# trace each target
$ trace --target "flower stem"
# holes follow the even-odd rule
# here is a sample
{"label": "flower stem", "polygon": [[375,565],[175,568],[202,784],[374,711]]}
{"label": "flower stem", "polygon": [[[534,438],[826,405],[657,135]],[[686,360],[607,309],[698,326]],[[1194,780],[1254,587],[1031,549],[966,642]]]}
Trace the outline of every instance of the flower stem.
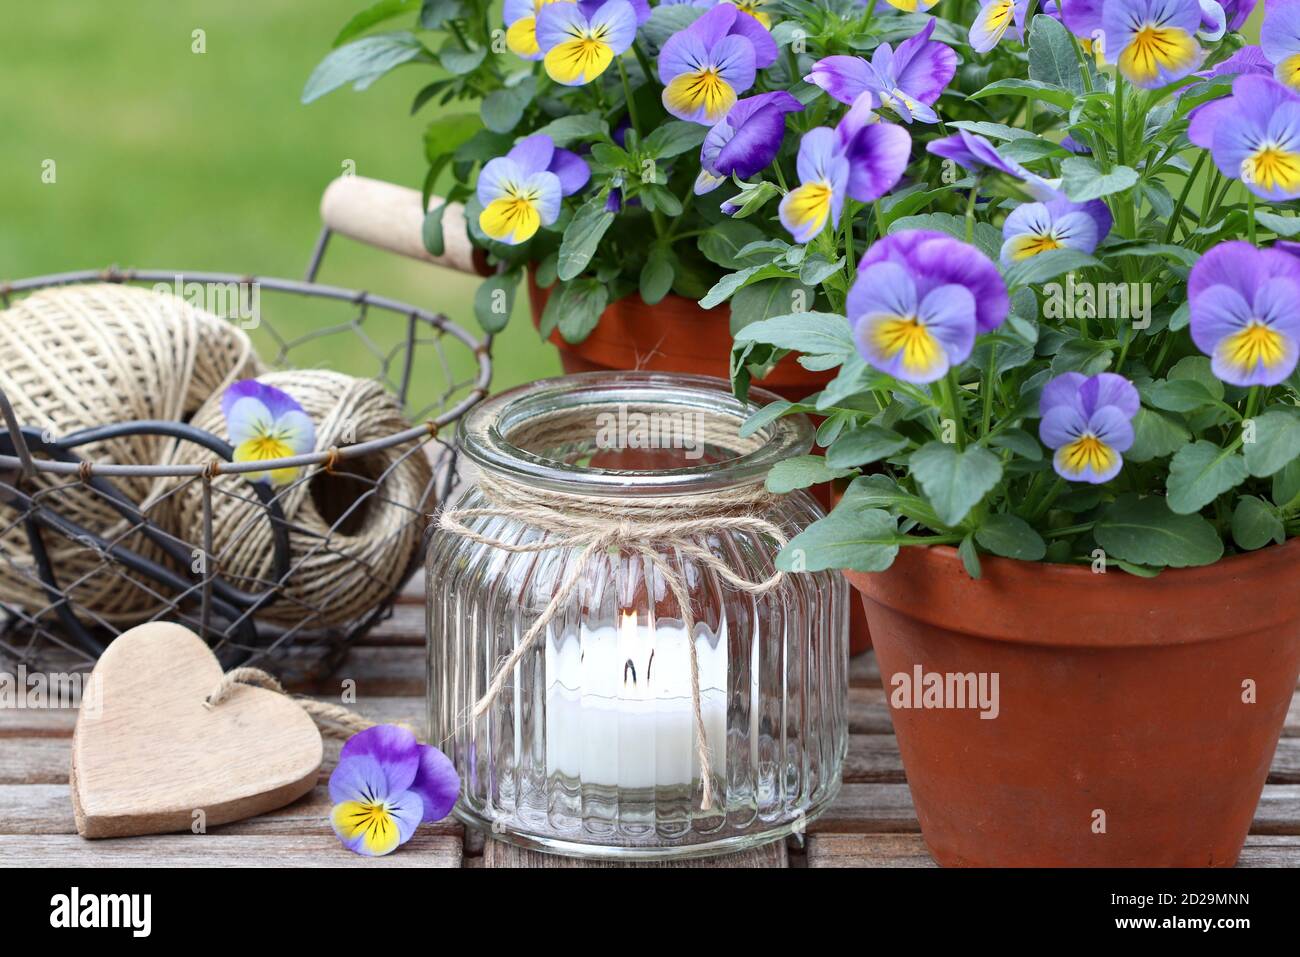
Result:
{"label": "flower stem", "polygon": [[959,451],[964,451],[966,438],[964,421],[959,397],[961,389],[954,369],[950,368],[944,380],[945,386],[945,409],[955,424],[956,430],[956,444]]}
{"label": "flower stem", "polygon": [[637,135],[638,143],[640,143],[643,132],[639,122],[637,111],[627,71],[622,56],[616,58],[626,101],[630,122]]}
{"label": "flower stem", "polygon": [[1247,399],[1247,403],[1243,421],[1254,418],[1258,410],[1261,393],[1261,388],[1258,384],[1250,388]]}
{"label": "flower stem", "polygon": [[1256,197],[1254,191],[1246,187],[1247,197],[1247,214],[1248,218],[1247,227],[1248,239],[1251,244],[1257,246],[1256,227],[1256,216],[1255,212],[1256,202]]}
{"label": "flower stem", "polygon": [[972,187],[971,191],[968,198],[965,216],[965,239],[968,244],[973,242],[975,222],[975,209],[978,192],[978,187]]}

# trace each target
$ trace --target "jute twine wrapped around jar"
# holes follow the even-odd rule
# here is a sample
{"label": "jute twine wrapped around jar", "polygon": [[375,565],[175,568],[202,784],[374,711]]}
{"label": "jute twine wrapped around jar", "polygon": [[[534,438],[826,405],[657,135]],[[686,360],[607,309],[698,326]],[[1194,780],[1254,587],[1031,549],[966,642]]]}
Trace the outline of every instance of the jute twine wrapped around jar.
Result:
{"label": "jute twine wrapped around jar", "polygon": [[[257,614],[260,619],[309,630],[353,623],[370,613],[398,588],[421,540],[434,500],[433,472],[424,447],[413,443],[338,462],[333,469],[312,467],[276,495],[288,526],[291,566],[280,594]],[[320,369],[266,373],[259,380],[292,395],[316,424],[316,452],[384,438],[410,427],[398,404],[381,383]],[[267,510],[255,499],[249,480],[237,475],[218,475],[213,483],[213,547],[218,575],[245,591],[262,592],[276,583],[272,526]],[[192,543],[203,542],[200,488],[191,486],[175,497],[177,535]],[[195,415],[192,424],[228,440],[218,394]],[[177,449],[176,462],[210,462],[211,453],[187,443]]]}
{"label": "jute twine wrapped around jar", "polygon": [[[19,422],[56,438],[91,427],[142,419],[184,420],[233,381],[257,375],[262,369],[247,335],[228,322],[192,306],[175,296],[116,283],[48,289],[31,295],[0,314],[0,386],[14,406]],[[137,621],[161,607],[156,584],[139,580],[89,546],[52,534],[45,536],[52,565],[78,614],[117,624]],[[47,500],[62,515],[104,540],[119,543],[165,565],[162,554],[99,496],[67,479],[36,475],[27,489],[33,494],[64,486]],[[0,504],[0,601],[32,609],[43,609],[50,601],[39,585],[24,530],[13,508]],[[131,436],[81,446],[76,453],[98,464],[155,465],[164,461],[174,440],[157,436]],[[111,480],[134,502],[146,506],[176,480],[138,479]]]}

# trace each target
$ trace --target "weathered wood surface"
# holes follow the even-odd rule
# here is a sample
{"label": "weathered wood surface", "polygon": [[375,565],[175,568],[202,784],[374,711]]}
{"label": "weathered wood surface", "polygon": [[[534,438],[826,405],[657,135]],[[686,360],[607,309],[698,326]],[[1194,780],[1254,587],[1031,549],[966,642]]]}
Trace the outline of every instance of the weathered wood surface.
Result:
{"label": "weathered wood surface", "polygon": [[[580,862],[512,847],[450,821],[424,829],[397,853],[376,862],[341,851],[326,821],[330,801],[324,783],[337,758],[339,743],[327,739],[324,770],[316,788],[294,804],[263,816],[212,829],[208,832],[90,842],[76,836],[67,780],[74,712],[55,710],[0,710],[0,866],[134,866],[144,864],[199,866],[289,866],[544,867],[612,866],[602,862]],[[934,866],[923,843],[896,744],[874,655],[868,654],[852,660],[849,717],[851,736],[844,783],[839,798],[802,838],[720,858],[672,863],[672,867],[740,866],[759,867]],[[406,722],[419,729],[425,725],[422,585],[418,579],[407,586],[393,615],[353,650],[335,675],[296,690],[338,703],[344,690],[355,688],[356,702],[348,705],[376,720]],[[1246,867],[1300,866],[1300,694],[1296,696],[1239,866]]]}

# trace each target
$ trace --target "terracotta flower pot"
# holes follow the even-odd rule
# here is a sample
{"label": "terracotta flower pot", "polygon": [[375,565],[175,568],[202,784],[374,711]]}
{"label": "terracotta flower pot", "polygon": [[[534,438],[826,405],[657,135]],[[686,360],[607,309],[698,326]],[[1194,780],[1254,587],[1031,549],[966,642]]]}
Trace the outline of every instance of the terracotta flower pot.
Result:
{"label": "terracotta flower pot", "polygon": [[[694,301],[672,294],[650,307],[635,293],[609,304],[593,332],[582,343],[568,344],[556,330],[549,339],[559,350],[565,373],[638,369],[729,377],[732,342],[727,308],[702,309]],[[786,357],[760,385],[790,400],[800,400],[824,387],[836,372],[810,372],[798,364],[793,356]],[[551,290],[540,288],[529,269],[528,291],[533,323],[538,327]]]}
{"label": "terracotta flower pot", "polygon": [[[926,843],[939,864],[999,866],[1231,866],[1244,843],[1300,673],[1300,541],[1294,541],[1204,567],[1166,571],[1153,580],[1085,568],[982,557],[983,578],[970,580],[953,548],[903,548],[891,570],[876,574],[848,574],[862,594],[907,776]],[[914,685],[917,667],[925,673],[998,675],[997,717],[985,720],[978,709],[902,707],[901,693]]]}

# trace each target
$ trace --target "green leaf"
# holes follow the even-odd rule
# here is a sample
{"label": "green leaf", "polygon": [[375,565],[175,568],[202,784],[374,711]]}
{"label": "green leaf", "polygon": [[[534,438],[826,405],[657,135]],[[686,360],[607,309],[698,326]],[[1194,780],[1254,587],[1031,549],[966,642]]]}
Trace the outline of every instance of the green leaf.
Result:
{"label": "green leaf", "polygon": [[975,534],[976,541],[989,552],[1004,557],[1028,561],[1039,561],[1046,555],[1046,544],[1040,535],[1022,519],[1008,512],[988,515]]}
{"label": "green leaf", "polygon": [[355,90],[360,91],[396,67],[417,59],[431,63],[432,58],[421,42],[410,32],[396,32],[363,38],[331,51],[312,72],[301,95],[301,102],[307,104],[348,83],[352,83]]}
{"label": "green leaf", "polygon": [[843,433],[828,449],[826,455],[826,462],[833,467],[851,468],[871,463],[886,458],[907,447],[909,440],[893,430],[869,424],[863,427]]}
{"label": "green leaf", "polygon": [[1200,440],[1179,449],[1170,462],[1167,484],[1167,502],[1169,509],[1178,514],[1191,514],[1197,512],[1221,494],[1240,484],[1247,476],[1246,459],[1230,450],[1226,450],[1207,440]]}
{"label": "green leaf", "polygon": [[1213,525],[1198,515],[1177,515],[1170,511],[1164,499],[1156,495],[1143,498],[1127,493],[1110,505],[1095,525],[1093,531],[1094,537],[1109,557],[1140,565],[1156,567],[1185,567],[1212,564],[1223,556],[1223,543]]}
{"label": "green leaf", "polygon": [[420,12],[420,25],[427,30],[435,30],[443,28],[448,21],[463,16],[465,12],[463,4],[458,0],[423,0]]}
{"label": "green leaf", "polygon": [[678,120],[672,120],[658,127],[647,136],[642,145],[643,150],[655,159],[669,158],[699,147],[708,133],[708,127],[700,124]]}
{"label": "green leaf", "polygon": [[476,291],[474,301],[475,316],[485,333],[496,334],[503,330],[507,324],[513,308],[520,277],[519,272],[506,272],[489,277],[482,282]]}
{"label": "green leaf", "polygon": [[809,286],[817,286],[843,268],[845,261],[843,257],[833,262],[829,261],[820,253],[814,253],[803,261],[800,270],[800,281]]}
{"label": "green leaf", "polygon": [[1254,441],[1244,442],[1245,464],[1251,475],[1262,477],[1273,475],[1300,456],[1300,410],[1274,409],[1258,415],[1254,420]]}
{"label": "green leaf", "polygon": [[743,438],[754,434],[779,418],[787,412],[795,409],[795,403],[785,399],[776,399],[754,412],[741,426],[738,435]]}
{"label": "green leaf", "polygon": [[1015,78],[1005,78],[990,84],[967,97],[972,100],[982,99],[993,96],[1020,96],[1049,103],[1062,109],[1068,109],[1076,97],[1070,91],[1038,81]]}
{"label": "green leaf", "polygon": [[967,534],[958,545],[958,554],[969,577],[973,579],[978,579],[983,575],[979,555],[975,543],[974,534]]}
{"label": "green leaf", "polygon": [[601,240],[614,220],[614,214],[605,209],[604,197],[598,194],[580,208],[564,232],[557,260],[557,276],[564,281],[573,279],[582,273],[596,251]]}
{"label": "green leaf", "polygon": [[726,218],[712,225],[699,239],[698,243],[700,250],[706,258],[725,269],[736,270],[746,267],[754,263],[745,262],[740,252],[752,244],[763,241],[765,234],[762,229],[752,223]]}
{"label": "green leaf", "polygon": [[792,491],[827,482],[852,474],[852,469],[834,468],[828,466],[827,461],[823,456],[811,455],[803,455],[784,460],[774,465],[767,475],[766,484],[767,490],[775,494],[784,494]]}
{"label": "green leaf", "polygon": [[443,68],[460,77],[473,71],[486,59],[487,49],[483,47],[465,49],[458,41],[449,38],[445,44],[439,49],[438,59]]}
{"label": "green leaf", "polygon": [[559,330],[566,341],[572,343],[580,342],[588,336],[598,323],[607,305],[608,290],[605,284],[594,278],[589,277],[562,284],[552,295],[548,308],[555,302],[558,313],[556,321]]}
{"label": "green leaf", "polygon": [[484,98],[481,107],[482,123],[491,131],[501,133],[511,132],[518,125],[528,104],[536,93],[532,81],[493,91]]}
{"label": "green leaf", "polygon": [[1076,96],[1082,94],[1084,89],[1073,37],[1062,23],[1045,14],[1036,14],[1030,23],[1028,62],[1028,74],[1030,79],[1055,87],[1063,89]]}
{"label": "green leaf", "polygon": [[1189,378],[1155,382],[1144,391],[1147,402],[1156,408],[1176,412],[1191,412],[1216,403],[1216,398],[1203,383],[1198,380]]}
{"label": "green leaf", "polygon": [[545,125],[535,132],[545,134],[551,138],[556,146],[566,146],[578,139],[585,140],[599,138],[608,139],[608,126],[598,113],[588,113],[561,117]]}
{"label": "green leaf", "polygon": [[1271,496],[1274,503],[1279,507],[1286,507],[1292,504],[1295,499],[1300,496],[1300,459],[1296,459],[1273,474],[1271,485]]}
{"label": "green leaf", "polygon": [[427,212],[422,225],[422,241],[426,250],[433,256],[442,256],[445,251],[445,244],[442,221],[447,207],[447,202],[442,202]]}
{"label": "green leaf", "polygon": [[436,159],[456,152],[482,130],[482,123],[479,117],[468,113],[441,115],[427,125],[423,134],[426,157],[432,162]]}
{"label": "green leaf", "polygon": [[1084,339],[1073,338],[1065,341],[1058,350],[1051,363],[1051,373],[1057,375],[1071,371],[1081,372],[1085,375],[1094,375],[1109,368],[1114,353],[1106,344]]}
{"label": "green leaf", "polygon": [[654,245],[641,271],[639,281],[639,290],[642,300],[649,305],[654,305],[663,299],[671,289],[675,273],[675,256],[663,246]]}
{"label": "green leaf", "polygon": [[1213,374],[1211,361],[1207,356],[1193,355],[1179,360],[1170,370],[1167,376],[1168,380],[1193,380],[1201,383],[1212,397],[1217,400],[1223,398],[1225,393],[1224,384]]}
{"label": "green leaf", "polygon": [[374,26],[413,11],[419,6],[419,0],[380,0],[353,16],[334,39],[332,46],[338,47]]}
{"label": "green leaf", "polygon": [[788,543],[777,556],[776,567],[784,571],[817,571],[830,568],[837,568],[868,572],[884,571],[892,564],[898,552],[900,538],[896,519],[881,509],[847,510],[839,507],[829,516],[814,523]]}
{"label": "green leaf", "polygon": [[1104,174],[1094,161],[1085,157],[1073,156],[1064,160],[1061,165],[1062,187],[1068,198],[1076,202],[1084,202],[1121,192],[1130,188],[1138,181],[1138,173],[1128,166],[1116,166]]}
{"label": "green leaf", "polygon": [[1016,263],[1005,271],[1006,282],[1009,287],[1013,288],[1040,284],[1063,274],[1101,265],[1100,261],[1093,256],[1078,250],[1062,248],[1043,252]]}
{"label": "green leaf", "polygon": [[1041,461],[1043,453],[1042,447],[1037,438],[1022,429],[1007,429],[987,439],[989,444],[995,447],[1010,449],[1014,454],[1031,461]]}
{"label": "green leaf", "polygon": [[1272,507],[1256,496],[1243,496],[1238,502],[1232,516],[1231,529],[1234,542],[1243,550],[1254,550],[1271,543],[1282,544],[1285,540],[1285,528]]}
{"label": "green leaf", "polygon": [[1300,234],[1300,217],[1287,217],[1257,209],[1255,216],[1258,223],[1265,228],[1283,238],[1293,238]]}
{"label": "green leaf", "polygon": [[1190,441],[1191,436],[1186,427],[1165,415],[1145,408],[1140,408],[1133,421],[1134,439],[1133,445],[1123,454],[1126,461],[1139,463],[1171,455]]}
{"label": "green leaf", "polygon": [[971,447],[961,452],[953,445],[932,440],[911,455],[909,462],[912,472],[942,523],[949,526],[957,526],[975,505],[997,484],[1002,475],[1002,464],[997,456],[985,448]]}
{"label": "green leaf", "polygon": [[733,334],[748,325],[787,314],[794,303],[796,292],[802,288],[804,302],[812,302],[814,293],[795,279],[768,279],[747,285],[736,292],[730,300],[730,327]]}
{"label": "green leaf", "polygon": [[730,198],[727,202],[737,208],[731,214],[732,219],[744,219],[759,211],[772,199],[781,193],[775,184],[765,180],[753,184],[747,184],[741,192]]}
{"label": "green leaf", "polygon": [[655,49],[661,47],[672,35],[689,26],[704,13],[703,9],[697,8],[688,4],[659,5],[651,9],[650,15],[639,31],[642,37]]}
{"label": "green leaf", "polygon": [[827,313],[805,312],[789,314],[750,324],[735,332],[736,344],[759,343],[811,355],[847,356],[857,354],[847,321],[843,316]]}

